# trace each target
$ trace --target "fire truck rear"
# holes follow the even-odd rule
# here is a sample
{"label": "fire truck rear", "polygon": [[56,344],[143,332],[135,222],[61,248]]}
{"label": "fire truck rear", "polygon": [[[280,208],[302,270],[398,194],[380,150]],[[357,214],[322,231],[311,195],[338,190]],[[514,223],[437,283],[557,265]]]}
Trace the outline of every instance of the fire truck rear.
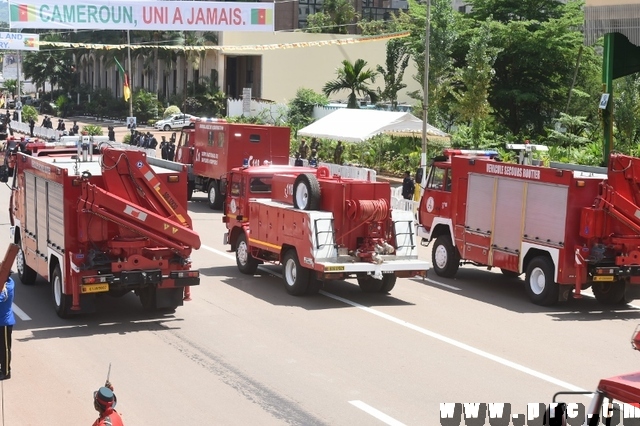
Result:
{"label": "fire truck rear", "polygon": [[390,209],[390,187],[388,183],[342,178],[330,175],[327,167],[313,168],[272,165],[232,169],[225,184],[226,198],[223,220],[228,230],[224,240],[236,254],[238,268],[243,273],[252,275],[262,262],[282,264],[285,288],[292,296],[318,292],[324,281],[356,277],[361,289],[366,292],[388,293],[395,285],[397,277],[426,276],[429,263],[418,259],[416,243],[413,212]]}
{"label": "fire truck rear", "polygon": [[184,287],[199,285],[199,272],[191,270],[190,251],[200,248],[200,238],[194,231],[186,209],[186,170],[176,171],[148,165],[144,152],[115,149],[103,143],[100,148],[101,155],[94,155],[89,144],[78,144],[76,154],[60,152],[36,157],[21,153],[15,154],[15,172],[12,182],[10,212],[12,239],[20,248],[16,262],[20,280],[26,285],[35,284],[38,274],[50,282],[55,311],[61,317],[94,310],[95,295],[107,293],[113,296],[121,296],[132,290],[138,295],[145,309],[172,308],[182,305]]}
{"label": "fire truck rear", "polygon": [[220,189],[221,181],[232,168],[242,166],[244,161],[252,165],[260,165],[266,163],[287,165],[289,161],[290,131],[288,127],[234,123],[229,123],[221,119],[196,118],[191,120],[191,125],[183,129],[176,150],[175,161],[189,165],[189,200],[194,191],[207,192],[209,208],[218,210],[222,208],[224,197]]}
{"label": "fire truck rear", "polygon": [[547,305],[567,299],[572,290],[575,297],[580,297],[581,290],[591,286],[597,301],[610,304],[627,302],[640,297],[640,230],[638,181],[640,174],[640,159],[621,155],[612,155],[607,169],[570,165],[547,167],[505,163],[496,159],[497,152],[461,151],[447,150],[444,157],[436,158],[431,168],[420,204],[418,234],[427,242],[435,241],[432,251],[433,266],[436,273],[444,277],[454,277],[461,262],[500,268],[504,274],[516,276],[526,272],[526,292],[533,303]]}

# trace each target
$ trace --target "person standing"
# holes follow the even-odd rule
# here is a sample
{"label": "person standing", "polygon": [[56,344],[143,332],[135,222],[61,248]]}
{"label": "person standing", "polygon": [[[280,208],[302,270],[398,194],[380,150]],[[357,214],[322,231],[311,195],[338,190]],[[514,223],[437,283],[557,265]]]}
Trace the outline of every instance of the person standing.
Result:
{"label": "person standing", "polygon": [[29,121],[29,123],[30,137],[34,137],[34,132],[35,122],[33,118],[30,118]]}
{"label": "person standing", "polygon": [[298,151],[300,155],[303,159],[307,159],[308,155],[308,146],[306,145],[306,141],[307,140],[303,139],[302,140],[299,147],[299,151]]}
{"label": "person standing", "polygon": [[404,177],[402,185],[402,194],[403,198],[409,200],[413,199],[415,188],[414,183],[410,175],[410,171],[405,171]]}
{"label": "person standing", "polygon": [[166,140],[166,136],[162,135],[164,136],[161,136],[160,148],[161,154],[161,158],[164,160],[168,159],[167,158],[168,144],[169,145],[168,141]]}
{"label": "person standing", "polygon": [[341,141],[338,141],[334,153],[334,164],[341,165],[342,163],[342,156],[344,149],[343,145],[342,145]]}
{"label": "person standing", "polygon": [[167,151],[167,160],[172,161],[174,161],[175,151],[176,148],[175,141],[174,137],[172,135]]}
{"label": "person standing", "polygon": [[318,153],[320,145],[317,139],[315,138],[316,137],[312,138],[310,146],[311,152],[314,152]]}
{"label": "person standing", "polygon": [[[113,126],[109,126],[108,129],[108,137],[110,142],[114,142],[116,141],[115,136],[115,131]],[[77,126],[78,125],[74,126],[77,127]]]}
{"label": "person standing", "polygon": [[14,281],[9,277],[3,289],[0,293],[0,327],[1,331],[0,354],[0,380],[11,379],[11,357],[12,335],[12,330],[15,323],[15,318],[13,312],[12,306],[14,298]]}
{"label": "person standing", "polygon": [[99,414],[98,419],[94,422],[92,426],[125,426],[120,415],[115,409],[117,399],[113,390],[113,386],[107,381],[104,387],[100,387],[99,390],[94,392],[94,407]]}

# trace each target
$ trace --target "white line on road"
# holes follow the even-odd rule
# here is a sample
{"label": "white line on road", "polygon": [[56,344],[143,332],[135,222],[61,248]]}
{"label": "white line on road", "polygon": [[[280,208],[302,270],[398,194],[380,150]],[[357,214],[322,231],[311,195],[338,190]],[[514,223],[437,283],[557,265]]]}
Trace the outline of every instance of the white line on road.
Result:
{"label": "white line on road", "polygon": [[[418,326],[384,313],[322,290],[321,289],[320,294],[365,311],[369,313],[438,340],[479,356],[493,361],[505,366],[571,391],[585,391],[585,390],[569,383],[503,358],[489,353],[461,342]],[[235,260],[234,256],[216,249],[203,245],[201,247],[225,257]]]}
{"label": "white line on road", "polygon": [[[429,278],[424,278],[424,280],[436,285],[452,290],[457,291],[461,291],[462,289],[457,287],[442,283]],[[414,278],[416,279],[412,279],[417,282],[421,282],[422,280],[423,279]]]}
{"label": "white line on road", "polygon": [[362,410],[381,421],[387,425],[396,426],[405,426],[404,424],[396,420],[382,412],[374,408],[363,402],[358,400],[349,401],[349,403]]}
{"label": "white line on road", "polygon": [[28,321],[32,319],[20,308],[14,303],[12,304],[12,308],[14,312],[20,319],[24,321]]}
{"label": "white line on road", "polygon": [[558,379],[498,356],[489,353],[461,342],[426,329],[397,318],[387,314],[346,299],[321,290],[320,293],[326,296],[365,311],[374,315],[441,341],[464,350],[534,377],[548,382],[571,391],[585,391],[585,390],[567,382]]}

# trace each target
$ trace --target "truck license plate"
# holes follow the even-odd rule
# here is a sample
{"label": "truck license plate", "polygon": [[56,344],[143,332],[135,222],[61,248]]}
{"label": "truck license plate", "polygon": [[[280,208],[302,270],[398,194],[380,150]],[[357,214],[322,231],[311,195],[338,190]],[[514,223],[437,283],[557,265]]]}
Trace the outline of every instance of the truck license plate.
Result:
{"label": "truck license plate", "polygon": [[593,277],[593,281],[598,282],[610,282],[615,281],[615,276],[610,276],[610,275],[608,276],[595,276]]}
{"label": "truck license plate", "polygon": [[90,293],[105,292],[109,291],[109,284],[107,283],[104,283],[100,284],[88,284],[82,285],[81,289],[81,293],[85,294],[86,293]]}

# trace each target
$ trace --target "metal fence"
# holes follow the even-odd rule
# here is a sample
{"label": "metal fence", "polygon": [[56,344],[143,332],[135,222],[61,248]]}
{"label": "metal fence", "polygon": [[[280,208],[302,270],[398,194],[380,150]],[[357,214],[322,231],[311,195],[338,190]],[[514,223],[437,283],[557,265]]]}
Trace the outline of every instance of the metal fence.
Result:
{"label": "metal fence", "polygon": [[[62,132],[52,129],[46,128],[39,126],[34,126],[34,137],[37,137],[49,140],[50,139],[58,139],[62,134]],[[10,124],[11,128],[14,132],[23,133],[21,134],[29,135],[30,131],[28,123],[20,122],[12,120]]]}

